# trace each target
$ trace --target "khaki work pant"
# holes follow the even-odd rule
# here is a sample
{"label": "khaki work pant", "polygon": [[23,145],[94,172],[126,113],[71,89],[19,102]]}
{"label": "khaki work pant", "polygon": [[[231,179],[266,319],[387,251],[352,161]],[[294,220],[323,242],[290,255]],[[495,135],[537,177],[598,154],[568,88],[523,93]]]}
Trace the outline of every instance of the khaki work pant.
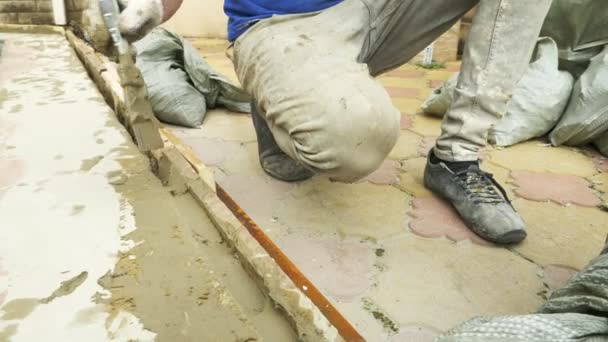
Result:
{"label": "khaki work pant", "polygon": [[449,28],[479,1],[480,6],[473,22],[453,103],[444,121],[435,151],[439,158],[451,161],[477,160],[479,149],[486,145],[488,130],[504,113],[516,83],[521,77],[529,61],[544,18],[552,0],[346,0],[340,4],[320,12],[304,14],[275,16],[257,23],[235,41],[232,57],[237,74],[244,88],[255,100],[281,149],[291,157],[313,170],[341,180],[353,181],[373,172],[383,161],[395,144],[400,132],[400,113],[393,105],[386,91],[373,77],[407,62]]}

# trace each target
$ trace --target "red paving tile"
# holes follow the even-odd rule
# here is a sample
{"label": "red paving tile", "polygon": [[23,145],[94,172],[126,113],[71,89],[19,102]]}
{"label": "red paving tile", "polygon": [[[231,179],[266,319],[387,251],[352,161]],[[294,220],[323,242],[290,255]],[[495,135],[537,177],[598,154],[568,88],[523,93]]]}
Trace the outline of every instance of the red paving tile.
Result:
{"label": "red paving tile", "polygon": [[574,276],[578,271],[572,268],[566,266],[556,265],[548,265],[543,268],[544,278],[543,276],[544,283],[548,286],[551,291],[556,290],[564,286],[572,276]]}
{"label": "red paving tile", "polygon": [[461,66],[460,64],[456,64],[454,65],[448,65],[446,68],[447,71],[454,72],[459,72],[461,68]]}
{"label": "red paving tile", "polygon": [[374,172],[360,181],[361,182],[367,182],[378,185],[390,185],[395,184],[399,182],[399,177],[401,164],[397,161],[391,160],[385,160],[379,168]]}
{"label": "red paving tile", "polygon": [[446,237],[453,241],[460,241],[469,239],[479,244],[490,245],[490,243],[480,238],[468,228],[453,208],[447,203],[435,197],[430,197],[426,198],[417,198],[412,201],[413,210],[408,214],[415,219],[410,222],[410,229],[417,235],[428,238]]}
{"label": "red paving tile", "polygon": [[526,171],[515,171],[510,174],[513,179],[513,184],[516,186],[515,193],[519,196],[526,199],[536,201],[552,201],[562,205],[569,204],[592,207],[600,205],[601,201],[593,192],[588,181],[580,177],[571,175],[560,175],[548,173],[537,173]]}
{"label": "red paving tile", "polygon": [[404,114],[401,115],[400,123],[400,127],[402,130],[405,129],[411,128],[414,120],[412,115]]}
{"label": "red paving tile", "polygon": [[428,80],[427,84],[429,88],[434,89],[435,89],[443,85],[445,81],[443,80]]}
{"label": "red paving tile", "polygon": [[359,240],[342,241],[332,237],[309,238],[296,233],[282,237],[278,244],[281,248],[298,266],[310,279],[313,283],[336,299],[343,301],[351,301],[368,291],[372,285],[373,267],[375,256],[373,246],[368,243],[363,243]]}

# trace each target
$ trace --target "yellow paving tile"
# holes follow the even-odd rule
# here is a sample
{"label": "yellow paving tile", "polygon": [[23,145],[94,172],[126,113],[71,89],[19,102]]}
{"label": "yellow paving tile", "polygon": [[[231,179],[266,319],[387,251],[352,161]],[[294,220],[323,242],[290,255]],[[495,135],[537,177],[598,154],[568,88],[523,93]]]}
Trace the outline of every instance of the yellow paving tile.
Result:
{"label": "yellow paving tile", "polygon": [[467,319],[477,315],[523,314],[535,310],[543,301],[537,294],[544,287],[537,273],[539,269],[536,265],[502,248],[480,246],[467,241],[456,244],[445,239],[425,239],[409,235],[385,243],[384,248],[388,251],[384,260],[387,270],[378,276],[378,282],[383,285],[374,289],[370,296],[374,302],[393,320],[402,324],[413,322],[430,326],[440,330],[446,330]]}
{"label": "yellow paving tile", "polygon": [[431,87],[428,87],[420,89],[420,91],[418,95],[418,99],[420,100],[420,104],[431,94],[434,89],[430,88]]}
{"label": "yellow paving tile", "polygon": [[405,114],[414,114],[420,112],[420,109],[421,101],[417,99],[397,98],[392,98],[393,105],[402,113]]}
{"label": "yellow paving tile", "polygon": [[395,146],[388,156],[389,159],[400,160],[412,158],[418,156],[418,146],[420,145],[422,138],[416,134],[406,130],[402,130],[399,138]]}
{"label": "yellow paving tile", "polygon": [[397,77],[383,76],[376,79],[384,86],[389,86],[409,88],[416,88],[421,89],[428,88],[427,81],[423,78],[403,78]]}
{"label": "yellow paving tile", "polygon": [[447,69],[437,69],[435,70],[428,70],[427,72],[426,79],[437,80],[446,80],[450,78],[454,73],[454,72],[446,70]]}
{"label": "yellow paving tile", "polygon": [[282,200],[277,206],[274,216],[282,223],[291,229],[327,233],[336,233],[345,238],[367,238],[373,241],[385,239],[406,232],[408,218],[406,213],[409,209],[410,196],[399,190],[389,186],[379,186],[367,183],[349,184],[334,182],[321,178],[317,178],[302,184],[292,191],[289,197]]}
{"label": "yellow paving tile", "polygon": [[201,132],[199,133],[202,137],[244,142],[252,142],[256,141],[256,137],[251,118],[245,114],[232,112],[219,108],[208,112],[203,124]]}
{"label": "yellow paving tile", "polygon": [[568,174],[586,177],[593,175],[597,172],[592,160],[586,156],[572,149],[565,147],[555,148],[547,145],[544,141],[533,140],[503,149],[498,149],[490,153],[490,159],[498,165],[513,170],[524,170],[536,172],[549,172],[563,174]]}
{"label": "yellow paving tile", "polygon": [[402,161],[402,172],[400,176],[400,182],[394,186],[415,197],[428,197],[433,195],[424,185],[423,180],[423,175],[426,162],[426,158],[422,157]]}
{"label": "yellow paving tile", "polygon": [[608,231],[608,214],[597,208],[590,208],[574,206],[563,206],[550,202],[536,202],[519,199],[513,203],[526,222],[528,229],[528,236],[520,245],[513,247],[516,251],[537,263],[543,265],[556,264],[581,269],[593,258],[598,255],[602,248]]}
{"label": "yellow paving tile", "polygon": [[414,121],[410,130],[414,132],[424,136],[435,137],[441,135],[441,119],[421,114],[415,116]]}

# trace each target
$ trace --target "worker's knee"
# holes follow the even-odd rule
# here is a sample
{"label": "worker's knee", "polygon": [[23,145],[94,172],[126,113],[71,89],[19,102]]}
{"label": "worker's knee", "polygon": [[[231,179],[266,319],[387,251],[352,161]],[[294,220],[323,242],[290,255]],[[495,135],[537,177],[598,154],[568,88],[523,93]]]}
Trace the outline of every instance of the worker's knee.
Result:
{"label": "worker's knee", "polygon": [[295,142],[297,156],[299,160],[308,166],[335,179],[346,181],[354,181],[364,177],[377,169],[396,143],[399,133],[399,112],[395,109],[383,88],[374,82],[374,86],[366,88],[365,92],[359,91],[349,94],[338,91],[330,98],[325,98],[317,102],[318,110],[325,115],[319,116],[321,123],[316,129],[301,132],[291,135]]}

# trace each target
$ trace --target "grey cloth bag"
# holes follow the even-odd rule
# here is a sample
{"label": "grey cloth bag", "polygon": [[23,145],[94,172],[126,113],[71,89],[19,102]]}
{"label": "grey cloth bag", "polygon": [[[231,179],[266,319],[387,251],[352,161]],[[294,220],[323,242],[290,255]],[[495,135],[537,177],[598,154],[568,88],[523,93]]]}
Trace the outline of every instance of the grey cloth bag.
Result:
{"label": "grey cloth bag", "polygon": [[564,144],[573,146],[585,144],[591,142],[598,137],[608,129],[608,47],[607,45],[601,53],[592,58],[588,68],[576,82],[567,109],[557,125],[549,136],[551,143],[556,146]]}
{"label": "grey cloth bag", "polygon": [[451,104],[453,100],[453,94],[457,84],[459,73],[455,73],[445,82],[439,87],[434,90],[426,99],[421,106],[423,113],[437,117],[441,118],[445,115]]}
{"label": "grey cloth bag", "polygon": [[547,134],[556,125],[566,108],[574,83],[573,77],[567,71],[558,71],[558,53],[556,43],[550,38],[540,38],[537,44],[535,55],[526,72],[516,87],[504,117],[489,131],[488,140],[497,146],[508,146]]}
{"label": "grey cloth bag", "polygon": [[542,305],[537,314],[496,317],[479,317],[468,321],[449,331],[444,335],[437,338],[436,342],[471,342],[494,341],[498,342],[561,341],[599,342],[608,340],[608,246],[605,246],[600,256],[591,261],[587,267],[571,279],[566,286],[554,292],[546,303]]}
{"label": "grey cloth bag", "polygon": [[136,64],[141,71],[147,88],[149,100],[158,119],[164,122],[194,128],[200,126],[208,109],[223,106],[230,110],[240,112],[250,112],[250,103],[249,96],[240,88],[234,85],[226,78],[213,70],[196,49],[187,41],[161,27],[155,29],[142,39],[134,44],[137,50]]}
{"label": "grey cloth bag", "polygon": [[560,68],[567,70],[578,78],[586,68],[590,59],[601,51],[603,45],[608,44],[608,1],[604,0],[554,0],[541,31],[541,35],[552,37],[556,41],[559,48]]}
{"label": "grey cloth bag", "polygon": [[[533,58],[526,72],[516,87],[504,117],[489,131],[488,138],[490,142],[498,146],[508,146],[537,137],[544,135],[550,131],[558,121],[567,105],[574,82],[573,78],[567,71],[558,71],[558,52],[556,43],[550,38],[539,38]],[[443,116],[451,104],[457,81],[457,73],[429,96],[422,106],[423,112],[434,116]]]}

